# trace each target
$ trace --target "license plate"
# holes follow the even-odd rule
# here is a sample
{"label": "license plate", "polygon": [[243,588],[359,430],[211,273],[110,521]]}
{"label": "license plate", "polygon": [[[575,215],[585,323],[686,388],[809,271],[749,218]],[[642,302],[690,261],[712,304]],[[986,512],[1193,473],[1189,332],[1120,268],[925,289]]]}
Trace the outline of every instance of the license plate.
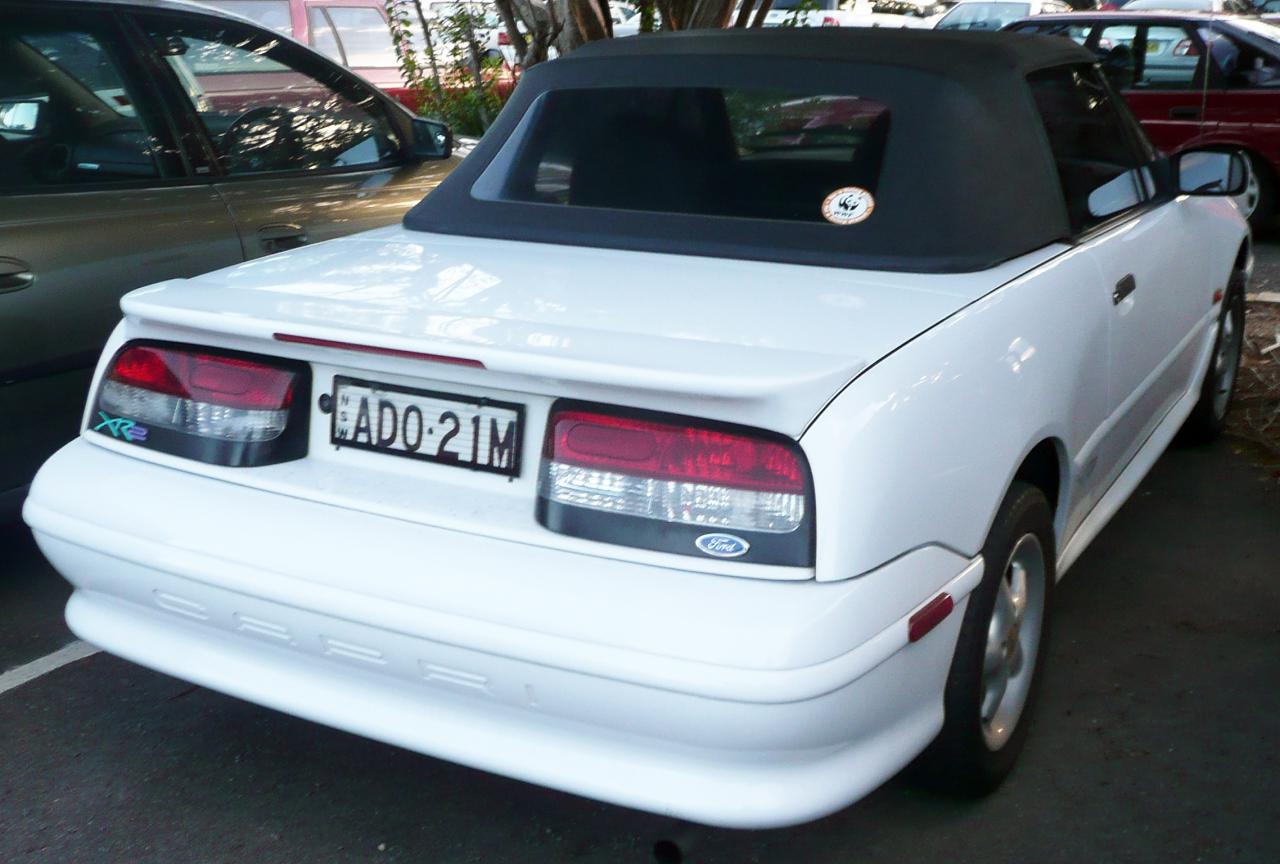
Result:
{"label": "license plate", "polygon": [[330,442],[335,446],[374,451],[518,477],[524,406],[477,397],[400,387],[346,377],[335,376]]}

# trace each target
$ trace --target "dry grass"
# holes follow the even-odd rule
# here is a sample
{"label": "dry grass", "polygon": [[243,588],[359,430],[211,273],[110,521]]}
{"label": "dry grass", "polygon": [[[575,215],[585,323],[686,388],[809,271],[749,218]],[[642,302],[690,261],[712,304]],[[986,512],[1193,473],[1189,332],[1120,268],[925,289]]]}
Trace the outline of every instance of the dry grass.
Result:
{"label": "dry grass", "polygon": [[1235,399],[1228,421],[1228,430],[1235,435],[1256,442],[1280,456],[1280,346],[1280,303],[1255,301],[1247,303],[1245,342]]}

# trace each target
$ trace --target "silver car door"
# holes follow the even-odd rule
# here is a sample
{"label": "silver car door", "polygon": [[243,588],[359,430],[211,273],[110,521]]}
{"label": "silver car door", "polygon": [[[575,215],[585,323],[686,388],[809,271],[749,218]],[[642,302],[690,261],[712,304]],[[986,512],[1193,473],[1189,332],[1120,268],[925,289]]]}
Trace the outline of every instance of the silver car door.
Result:
{"label": "silver car door", "polygon": [[105,13],[79,10],[75,16],[23,7],[5,10],[0,22],[0,418],[0,498],[27,483],[42,460],[76,434],[92,367],[108,335],[120,317],[119,298],[129,290],[167,278],[189,276],[242,260],[235,228],[226,207],[207,182],[188,177],[166,121],[118,23]]}
{"label": "silver car door", "polygon": [[387,97],[316,53],[276,38],[273,34],[236,22],[147,14],[137,18],[156,44],[168,47],[164,59],[213,145],[220,172],[214,184],[237,220],[246,257],[258,256],[395,222],[444,177],[454,162],[407,159],[405,118]]}

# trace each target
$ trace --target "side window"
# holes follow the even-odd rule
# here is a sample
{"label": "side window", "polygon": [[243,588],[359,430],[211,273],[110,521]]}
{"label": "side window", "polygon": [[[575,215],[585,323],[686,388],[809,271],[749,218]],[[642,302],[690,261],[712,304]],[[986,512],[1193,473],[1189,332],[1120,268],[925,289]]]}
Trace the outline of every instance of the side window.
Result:
{"label": "side window", "polygon": [[311,43],[312,47],[335,62],[346,65],[346,61],[334,30],[323,10],[318,7],[308,7],[308,21]]}
{"label": "side window", "polygon": [[1172,90],[1200,89],[1203,81],[1203,62],[1199,42],[1191,32],[1177,26],[1150,26],[1144,28],[1146,37],[1142,68],[1135,86],[1143,89]]}
{"label": "side window", "polygon": [[146,92],[130,78],[128,56],[115,37],[112,25],[97,14],[77,15],[74,23],[65,15],[10,10],[0,20],[0,187],[12,188],[77,186],[182,175],[181,159],[169,140],[165,122],[150,109]]}
{"label": "side window", "polygon": [[1026,32],[1057,36],[1069,39],[1079,45],[1085,45],[1091,30],[1094,25],[1090,22],[1036,21],[1032,21],[1021,23],[1010,29],[1022,32]]}
{"label": "side window", "polygon": [[1134,136],[1129,119],[1114,103],[1110,92],[1090,66],[1046,69],[1028,76],[1032,94],[1044,124],[1048,141],[1058,172],[1073,231],[1079,233],[1144,202],[1154,191],[1150,173],[1144,166],[1148,155]]}
{"label": "side window", "polygon": [[1099,28],[1093,47],[1098,57],[1100,67],[1110,83],[1116,90],[1127,90],[1133,87],[1139,64],[1138,28],[1132,24],[1106,26]]}
{"label": "side window", "polygon": [[241,16],[286,35],[293,36],[293,27],[291,17],[290,0],[202,0],[203,5],[215,7]]}
{"label": "side window", "polygon": [[359,81],[264,31],[254,31],[230,22],[146,15],[141,21],[186,94],[212,142],[224,171],[231,175],[372,166],[395,159],[400,143],[379,99]]}
{"label": "side window", "polygon": [[333,26],[336,30],[344,52],[347,65],[353,68],[384,67],[396,67],[398,63],[388,24],[379,10],[371,7],[326,7],[326,11]]}
{"label": "side window", "polygon": [[1201,33],[1208,46],[1209,52],[1225,86],[1230,89],[1275,88],[1280,86],[1280,59],[1263,53],[1243,42],[1222,34],[1202,28]]}

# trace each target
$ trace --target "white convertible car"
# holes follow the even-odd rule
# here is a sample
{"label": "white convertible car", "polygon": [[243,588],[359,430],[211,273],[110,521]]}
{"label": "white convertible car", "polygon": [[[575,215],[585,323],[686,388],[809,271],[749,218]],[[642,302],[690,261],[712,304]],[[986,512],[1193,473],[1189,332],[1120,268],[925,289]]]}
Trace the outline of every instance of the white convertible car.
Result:
{"label": "white convertible car", "polygon": [[1081,47],[1042,36],[830,29],[673,34],[597,44],[530,70],[498,122],[456,171],[396,226],[133,292],[97,370],[81,436],[43,466],[24,509],[43,551],[75,587],[66,618],[79,636],[127,659],[247,700],[434,756],[628,806],[725,826],[779,827],[848,806],[908,764],[970,793],[995,788],[1021,748],[1043,661],[1054,586],[1179,431],[1203,440],[1221,428],[1238,365],[1251,237],[1230,199],[1244,179],[1237,154],[1201,150],[1162,160]]}

